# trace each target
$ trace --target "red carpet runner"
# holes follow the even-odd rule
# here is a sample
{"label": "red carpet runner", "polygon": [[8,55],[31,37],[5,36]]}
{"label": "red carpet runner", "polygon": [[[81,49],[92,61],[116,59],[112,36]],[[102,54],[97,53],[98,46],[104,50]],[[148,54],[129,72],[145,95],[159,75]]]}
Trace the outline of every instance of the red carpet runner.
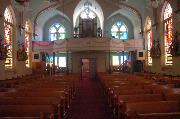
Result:
{"label": "red carpet runner", "polygon": [[107,102],[103,94],[103,92],[101,88],[100,84],[98,81],[88,80],[82,80],[80,83],[80,85],[77,92],[76,91],[76,95],[71,105],[67,119],[111,119],[111,115],[109,110]]}

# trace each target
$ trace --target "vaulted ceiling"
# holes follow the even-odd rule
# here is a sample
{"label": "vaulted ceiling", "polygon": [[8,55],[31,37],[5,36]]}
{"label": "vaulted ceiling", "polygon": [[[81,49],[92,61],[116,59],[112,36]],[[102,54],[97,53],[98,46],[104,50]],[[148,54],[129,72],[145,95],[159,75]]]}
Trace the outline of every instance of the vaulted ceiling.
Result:
{"label": "vaulted ceiling", "polygon": [[[78,4],[81,3],[83,4],[83,2],[79,2],[82,0],[30,0],[29,9],[29,11],[34,17],[44,10],[50,8],[48,7],[52,7],[59,10],[60,11],[65,13],[65,14],[67,13],[69,14],[66,15],[70,17],[71,20],[73,18],[72,15],[74,11],[77,5],[82,6]],[[138,12],[143,18],[144,13],[147,11],[151,11],[151,7],[149,3],[150,0],[122,0],[127,2],[117,2],[120,0],[96,0],[102,8],[103,12],[104,11],[106,10],[106,6],[110,7],[111,6],[115,7],[118,11],[118,6],[121,10],[121,8],[120,6],[124,5],[129,7],[133,9]],[[66,9],[66,6],[71,6],[71,10],[70,9]],[[110,14],[107,15],[105,14],[104,13],[105,17],[108,17]],[[72,12],[72,14],[71,14],[67,12]],[[114,12],[113,10],[112,14]],[[91,1],[93,0],[88,0]],[[51,15],[53,14],[52,12]],[[64,12],[63,10],[64,8]]]}

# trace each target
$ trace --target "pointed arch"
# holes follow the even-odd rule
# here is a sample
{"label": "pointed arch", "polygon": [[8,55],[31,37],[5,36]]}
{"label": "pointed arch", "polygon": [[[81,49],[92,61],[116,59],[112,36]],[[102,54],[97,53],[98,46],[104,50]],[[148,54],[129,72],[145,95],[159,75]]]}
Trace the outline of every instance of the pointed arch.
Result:
{"label": "pointed arch", "polygon": [[4,40],[5,38],[4,44],[7,50],[7,54],[6,57],[7,55],[5,62],[5,68],[12,69],[13,67],[14,58],[13,55],[13,31],[14,31],[13,27],[16,21],[15,22],[15,17],[14,12],[11,6],[10,6],[6,7],[6,8],[4,12]]}
{"label": "pointed arch", "polygon": [[[103,31],[104,17],[103,11],[99,3],[95,0],[91,0],[91,2],[89,2],[93,5],[89,7],[92,12],[94,12],[94,15],[95,13],[98,19],[99,19],[100,25],[100,26],[102,29]],[[86,4],[87,0],[81,0],[76,7],[74,11],[73,18],[73,25],[75,28],[76,24],[76,23],[78,20],[79,15],[81,15],[81,13],[85,10],[85,6],[84,5]]]}
{"label": "pointed arch", "polygon": [[36,20],[36,26],[33,27],[36,27],[32,29],[36,31],[34,31],[37,35],[38,33],[38,35],[35,40],[43,41],[44,40],[48,40],[49,35],[48,32],[49,29],[51,25],[51,22],[59,22],[65,26],[67,30],[67,37],[70,37],[71,31],[72,33],[71,28],[72,30],[71,25],[71,21],[69,17],[65,14],[58,10],[54,8],[50,8],[52,9],[48,9],[38,16]]}

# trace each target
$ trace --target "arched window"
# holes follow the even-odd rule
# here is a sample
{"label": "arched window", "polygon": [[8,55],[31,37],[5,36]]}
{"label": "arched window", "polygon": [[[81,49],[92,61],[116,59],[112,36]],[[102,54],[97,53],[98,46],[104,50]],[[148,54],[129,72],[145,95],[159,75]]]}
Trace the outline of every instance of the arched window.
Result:
{"label": "arched window", "polygon": [[26,67],[30,67],[30,40],[31,36],[30,29],[30,25],[28,21],[26,21],[25,26],[25,45],[24,43],[26,51],[28,58],[26,61]]}
{"label": "arched window", "polygon": [[148,52],[147,57],[147,63],[148,65],[152,65],[152,59],[150,55],[150,51],[152,47],[152,39],[153,41],[152,36],[152,22],[150,18],[147,18],[145,32],[146,32],[147,46],[147,54]]}
{"label": "arched window", "polygon": [[164,30],[165,32],[164,37],[164,41],[165,57],[165,65],[172,65],[173,61],[172,63],[172,55],[170,53],[170,46],[172,42],[172,31],[173,27],[172,22],[172,8],[170,4],[168,2],[167,4],[164,11],[164,18],[163,16],[164,20]]}
{"label": "arched window", "polygon": [[92,3],[88,1],[84,3],[84,10],[81,12],[80,17],[83,19],[93,19],[97,16],[96,15],[92,10]]}
{"label": "arched window", "polygon": [[66,35],[66,32],[64,26],[59,23],[56,23],[52,25],[49,29],[49,40],[52,41],[56,40],[65,39]]}
{"label": "arched window", "polygon": [[12,40],[13,26],[13,17],[10,9],[8,8],[6,8],[4,13],[4,17],[5,21],[4,22],[4,31],[5,45],[7,49],[7,57],[5,61],[5,68],[12,68],[13,66],[13,44]]}
{"label": "arched window", "polygon": [[113,25],[111,29],[111,33],[112,37],[119,39],[125,40],[123,39],[128,39],[128,31],[127,27],[123,22],[119,21],[117,22]]}
{"label": "arched window", "polygon": [[97,16],[96,15],[93,11],[89,9],[85,9],[82,13],[81,11],[80,17],[83,19],[93,19]]}

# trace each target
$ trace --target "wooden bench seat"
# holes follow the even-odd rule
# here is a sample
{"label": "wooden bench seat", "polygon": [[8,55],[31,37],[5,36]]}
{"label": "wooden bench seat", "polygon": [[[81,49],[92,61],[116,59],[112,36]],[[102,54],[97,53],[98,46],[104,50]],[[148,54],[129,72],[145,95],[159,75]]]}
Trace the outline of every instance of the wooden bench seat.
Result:
{"label": "wooden bench seat", "polygon": [[165,100],[170,101],[171,100],[180,101],[180,94],[166,94],[164,95],[165,99]]}
{"label": "wooden bench seat", "polygon": [[15,117],[11,117],[7,116],[8,117],[0,117],[0,119],[40,119],[40,117],[31,117],[33,116],[25,117],[17,117],[19,116]]}
{"label": "wooden bench seat", "polygon": [[45,104],[52,105],[59,105],[61,102],[61,100],[55,97],[45,97],[47,98],[41,97],[15,97],[17,98],[9,97],[1,97],[0,100],[0,105],[4,105],[2,104],[7,105],[29,105],[27,104],[36,105],[41,105]]}
{"label": "wooden bench seat", "polygon": [[138,94],[136,95],[120,95],[118,96],[118,100],[115,105],[115,110],[117,117],[121,117],[120,114],[121,116],[124,112],[126,105],[126,103],[130,103],[141,102],[146,102],[157,101],[161,101],[163,100],[163,96],[160,94]]}
{"label": "wooden bench seat", "polygon": [[1,97],[0,100],[0,105],[51,105],[57,108],[58,109],[60,114],[61,114],[61,117],[63,117],[67,110],[66,109],[65,105],[64,100],[61,99],[61,100],[55,97],[15,97],[17,98],[9,97]]}
{"label": "wooden bench seat", "polygon": [[[58,111],[54,106],[50,105],[0,105],[0,117],[40,117],[38,118],[43,119],[52,117],[61,117],[58,115]],[[55,118],[51,118],[53,119]]]}
{"label": "wooden bench seat", "polygon": [[64,113],[67,112],[68,108],[69,108],[70,102],[68,95],[66,96],[65,92],[63,91],[49,91],[41,92],[40,90],[40,92],[26,91],[22,92],[24,91],[21,92],[9,93],[3,96],[6,97],[15,97],[13,98],[22,97],[27,97],[31,98],[36,97],[47,98],[51,97],[58,98],[60,102],[61,101],[62,101],[61,104],[62,105],[63,103],[63,107]]}
{"label": "wooden bench seat", "polygon": [[[164,76],[159,76],[155,74],[133,73],[135,74],[119,73],[117,74],[99,74],[98,76],[103,86],[104,92],[107,97],[109,104],[110,107],[115,118],[126,119],[159,119],[180,119],[179,113],[180,111],[179,103],[175,101],[180,101],[179,95],[178,95],[180,91],[179,89],[173,89],[175,81],[172,81],[168,76],[168,78]],[[122,109],[120,113],[127,116],[116,117],[117,111],[117,110],[121,108]],[[124,108],[121,107],[122,105]],[[171,94],[176,94],[174,95]],[[170,102],[167,101],[172,101]],[[167,105],[165,106],[162,105]]]}
{"label": "wooden bench seat", "polygon": [[163,101],[163,96],[160,94],[139,94],[137,95],[120,95],[118,96],[118,100],[119,104],[127,103],[138,102],[154,101]]}
{"label": "wooden bench seat", "polygon": [[[180,113],[179,102],[177,101],[156,101],[152,102],[146,102],[130,103],[126,103],[126,108],[124,112],[126,119],[137,119],[135,118],[142,119],[151,119],[149,118],[156,119],[178,119],[177,116],[179,116],[180,118],[180,114],[179,111]],[[153,116],[155,118],[152,118],[152,114]]]}
{"label": "wooden bench seat", "polygon": [[135,94],[133,95],[138,94],[151,94],[152,93],[151,90],[147,89],[137,88],[130,87],[132,88],[122,89],[123,90],[118,89],[118,88],[113,90],[113,93],[119,95],[132,95]]}
{"label": "wooden bench seat", "polygon": [[50,91],[44,92],[38,91],[40,92],[26,91],[20,91],[22,92],[18,92],[8,93],[4,94],[5,97],[60,97],[58,98],[63,97],[61,98],[65,97],[65,92],[63,91]]}

